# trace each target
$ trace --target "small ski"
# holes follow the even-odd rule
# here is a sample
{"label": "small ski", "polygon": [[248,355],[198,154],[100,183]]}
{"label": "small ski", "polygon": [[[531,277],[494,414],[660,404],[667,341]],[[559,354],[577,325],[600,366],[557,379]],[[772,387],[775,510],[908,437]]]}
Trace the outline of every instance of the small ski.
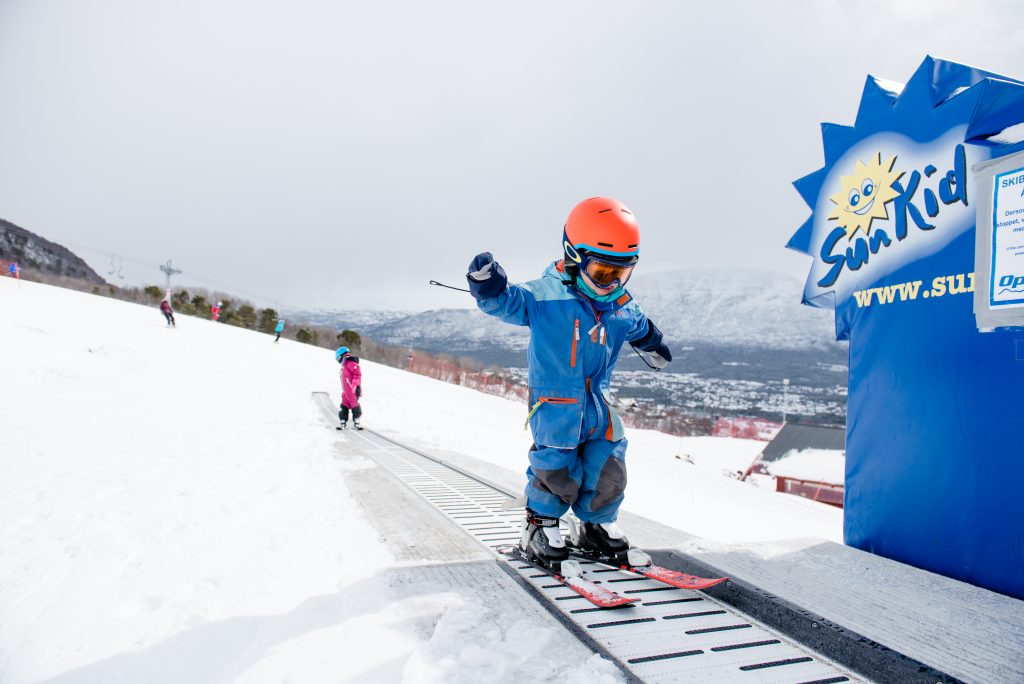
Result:
{"label": "small ski", "polygon": [[632,598],[623,596],[582,577],[579,563],[571,560],[563,561],[562,566],[563,574],[558,573],[527,558],[517,546],[498,547],[498,552],[512,559],[526,563],[550,576],[558,582],[575,592],[599,608],[610,609],[630,605],[639,601],[639,598]]}
{"label": "small ski", "polygon": [[634,566],[624,565],[619,568],[678,588],[694,590],[706,589],[727,581],[728,577],[708,578],[691,575],[655,565],[641,566]]}
{"label": "small ski", "polygon": [[602,564],[649,578],[677,588],[692,590],[703,590],[727,581],[728,577],[710,578],[691,575],[653,564],[648,554],[640,549],[629,549],[626,559],[608,558],[588,553],[580,549],[570,546],[570,555],[576,558],[594,561]]}

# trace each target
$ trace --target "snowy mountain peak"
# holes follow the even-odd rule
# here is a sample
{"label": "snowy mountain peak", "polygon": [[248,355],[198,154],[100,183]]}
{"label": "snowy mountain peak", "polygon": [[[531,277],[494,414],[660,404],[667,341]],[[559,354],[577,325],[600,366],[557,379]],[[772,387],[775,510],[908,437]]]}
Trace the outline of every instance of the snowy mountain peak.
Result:
{"label": "snowy mountain peak", "polygon": [[670,340],[685,342],[696,341],[754,347],[768,346],[780,349],[819,348],[835,345],[831,313],[801,305],[801,282],[788,274],[765,270],[733,270],[706,268],[687,268],[646,273],[640,272],[631,280],[629,289],[646,313],[655,321]]}

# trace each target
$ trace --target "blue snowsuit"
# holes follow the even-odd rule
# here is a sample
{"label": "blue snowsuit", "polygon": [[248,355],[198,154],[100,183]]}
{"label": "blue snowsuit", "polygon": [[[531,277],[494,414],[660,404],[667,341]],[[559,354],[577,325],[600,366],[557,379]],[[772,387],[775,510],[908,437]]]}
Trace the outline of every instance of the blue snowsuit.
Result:
{"label": "blue snowsuit", "polygon": [[510,285],[496,297],[478,300],[479,309],[511,324],[531,327],[529,350],[529,424],[535,442],[530,451],[526,492],[528,507],[541,516],[560,517],[571,507],[580,520],[596,523],[615,522],[626,484],[625,450],[627,446],[622,423],[610,404],[609,381],[624,342],[643,339],[649,331],[649,320],[627,292],[612,304],[596,304],[567,283],[559,261],[549,266],[540,278],[521,285]]}

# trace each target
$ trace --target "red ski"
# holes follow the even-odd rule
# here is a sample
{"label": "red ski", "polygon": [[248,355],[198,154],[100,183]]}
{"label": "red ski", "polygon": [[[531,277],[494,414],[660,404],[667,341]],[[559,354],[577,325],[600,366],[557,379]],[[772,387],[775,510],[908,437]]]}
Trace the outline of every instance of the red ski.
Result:
{"label": "red ski", "polygon": [[712,587],[728,580],[728,577],[708,578],[691,575],[653,564],[649,555],[640,549],[632,548],[625,554],[625,558],[608,558],[585,551],[577,547],[570,546],[570,554],[575,557],[600,563],[604,565],[643,576],[674,587],[691,590],[700,590]]}
{"label": "red ski", "polygon": [[517,546],[499,547],[498,552],[512,559],[526,563],[550,576],[559,583],[575,592],[597,607],[607,609],[617,608],[639,602],[639,598],[626,597],[573,573],[579,571],[578,563],[570,560],[563,562],[563,570],[569,572],[565,566],[571,563],[574,570],[567,576],[556,572],[527,558]]}
{"label": "red ski", "polygon": [[728,577],[712,578],[707,578],[691,575],[655,565],[639,566],[621,565],[620,568],[672,586],[684,589],[697,590],[706,589],[726,581]]}

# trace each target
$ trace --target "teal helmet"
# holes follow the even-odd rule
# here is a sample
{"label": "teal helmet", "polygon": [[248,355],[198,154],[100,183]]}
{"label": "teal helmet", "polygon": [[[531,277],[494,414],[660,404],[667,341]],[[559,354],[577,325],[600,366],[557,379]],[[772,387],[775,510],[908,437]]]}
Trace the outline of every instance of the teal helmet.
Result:
{"label": "teal helmet", "polygon": [[341,362],[344,356],[348,355],[350,352],[349,347],[343,346],[337,349],[335,353],[336,361]]}

